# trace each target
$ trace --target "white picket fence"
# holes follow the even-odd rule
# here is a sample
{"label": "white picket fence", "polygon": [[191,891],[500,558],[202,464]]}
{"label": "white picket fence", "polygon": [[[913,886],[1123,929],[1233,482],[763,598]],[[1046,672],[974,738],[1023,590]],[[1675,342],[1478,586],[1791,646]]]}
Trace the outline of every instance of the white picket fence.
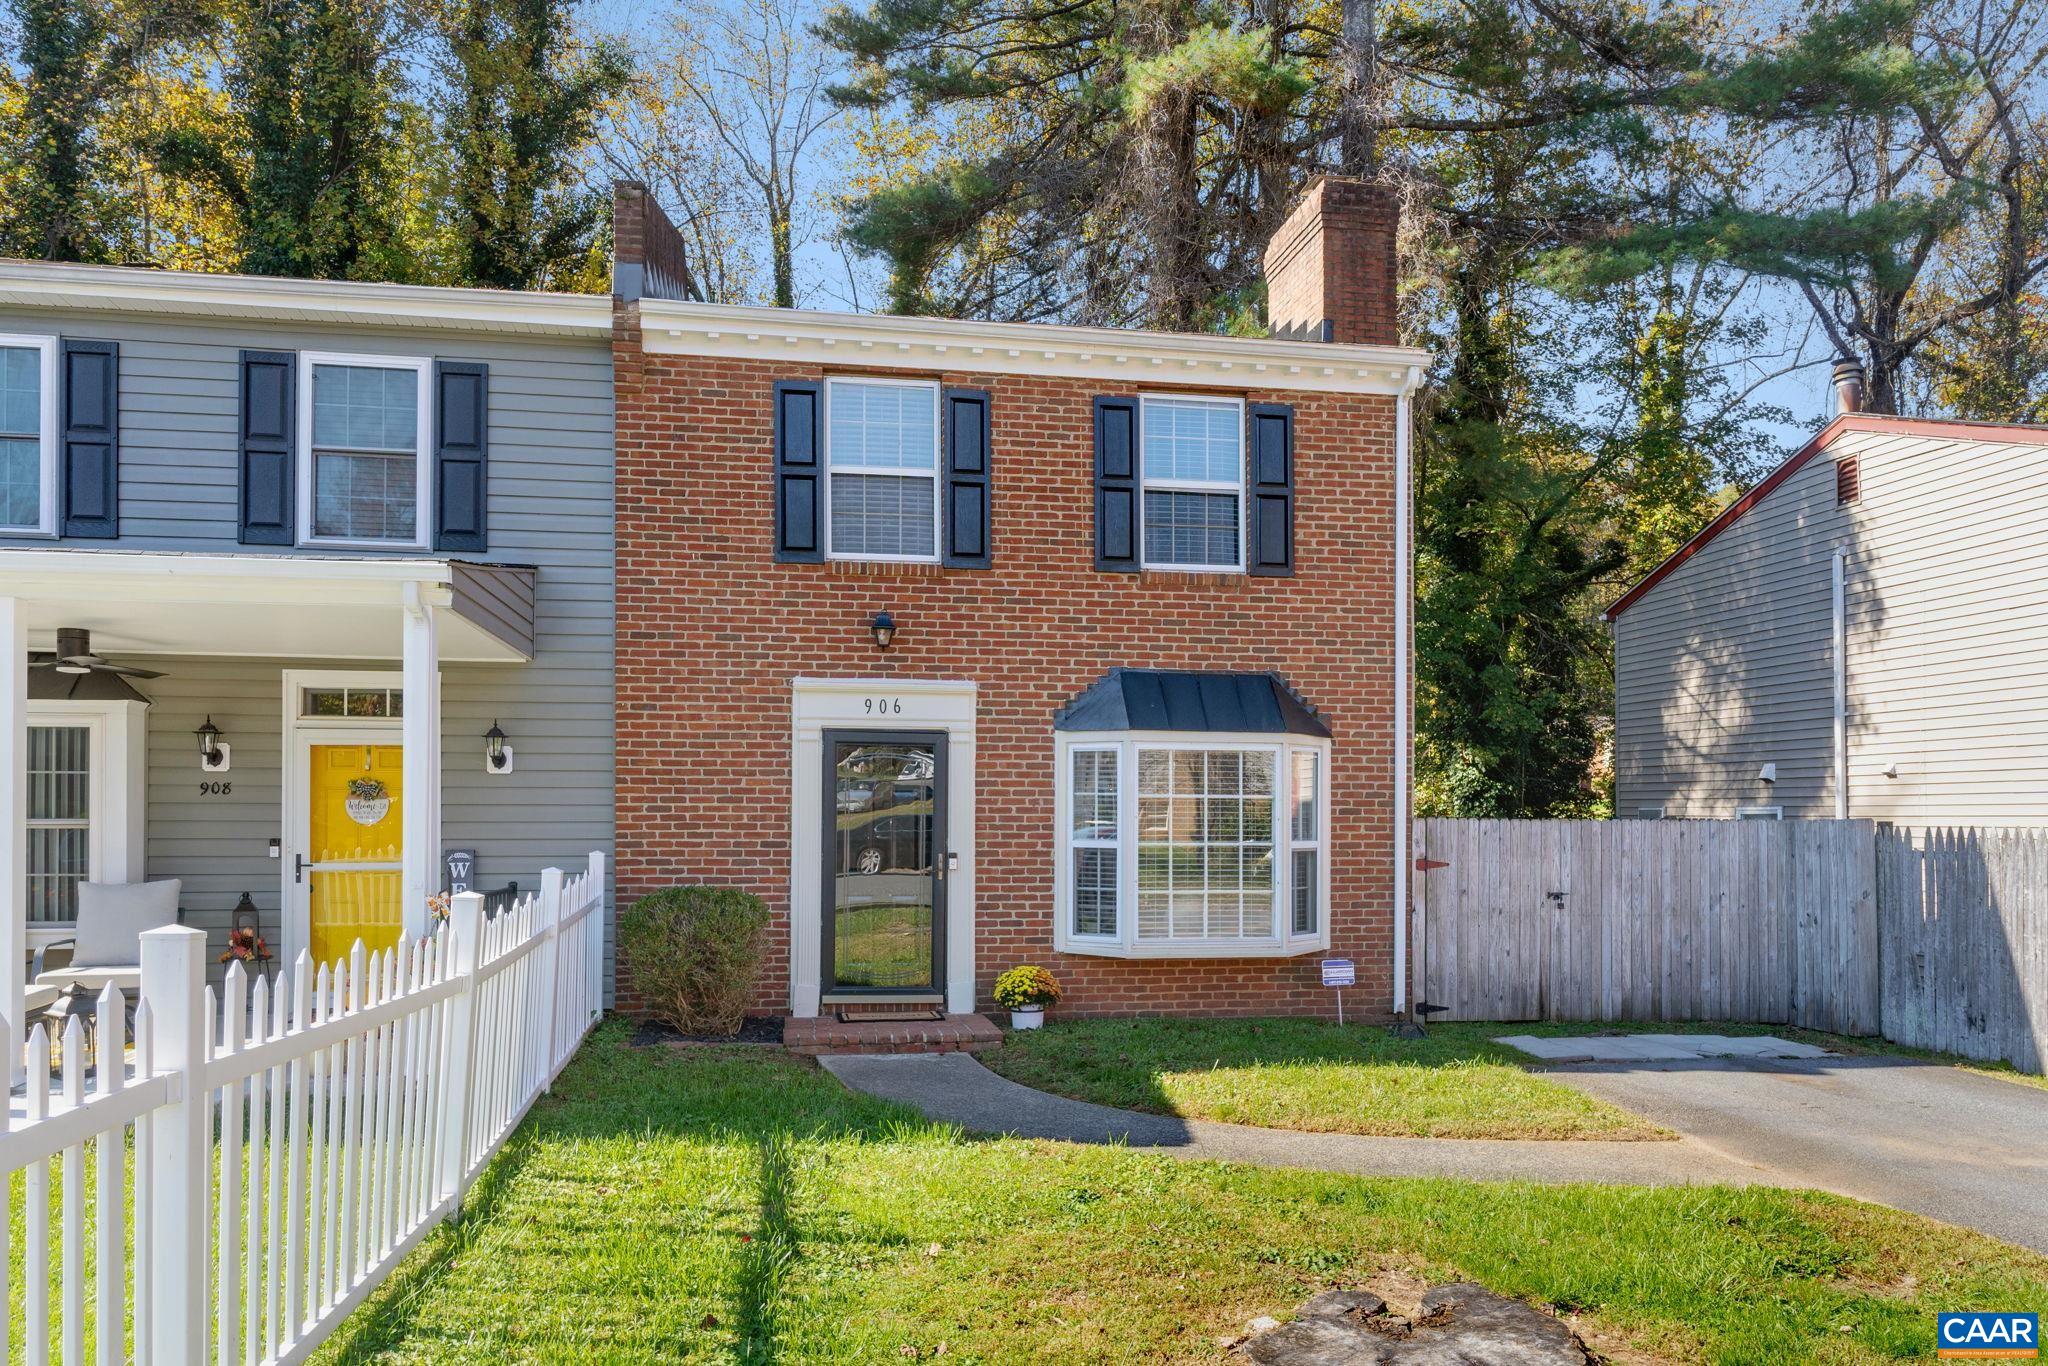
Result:
{"label": "white picket fence", "polygon": [[[469,1185],[577,1048],[602,1011],[604,856],[594,853],[584,873],[544,872],[540,890],[486,921],[481,896],[460,894],[434,937],[314,970],[304,955],[276,989],[231,967],[219,997],[206,983],[205,936],[182,927],[146,933],[133,1050],[124,1047],[124,1000],[110,987],[101,997],[92,1041],[74,1017],[61,1039],[61,1082],[52,1092],[50,1040],[39,1025],[28,1036],[26,1094],[15,1096],[0,1131],[0,1271],[9,1289],[9,1316],[0,1319],[0,1360],[247,1364],[303,1361],[462,1200]],[[21,1248],[9,1247],[15,1171],[24,1171]],[[21,1057],[0,1021],[0,1057]],[[8,1339],[17,1303],[21,1319],[19,1348]]]}

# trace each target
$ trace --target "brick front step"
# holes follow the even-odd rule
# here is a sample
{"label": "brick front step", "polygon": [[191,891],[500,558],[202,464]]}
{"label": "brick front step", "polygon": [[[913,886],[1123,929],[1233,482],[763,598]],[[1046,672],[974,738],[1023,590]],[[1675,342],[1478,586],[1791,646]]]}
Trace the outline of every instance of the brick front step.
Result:
{"label": "brick front step", "polygon": [[1001,1046],[1001,1030],[981,1014],[954,1014],[939,1020],[913,1021],[889,1020],[859,1020],[843,1022],[830,1015],[808,1018],[789,1018],[784,1022],[783,1045],[792,1052],[805,1056],[871,1054],[977,1052]]}

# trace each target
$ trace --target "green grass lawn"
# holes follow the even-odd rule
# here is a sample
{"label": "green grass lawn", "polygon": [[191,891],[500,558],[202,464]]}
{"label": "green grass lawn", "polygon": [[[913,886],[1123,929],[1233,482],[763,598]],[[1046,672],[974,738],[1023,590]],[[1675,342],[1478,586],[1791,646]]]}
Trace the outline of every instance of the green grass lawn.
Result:
{"label": "green grass lawn", "polygon": [[1397,1039],[1384,1027],[1295,1018],[1234,1020],[1148,1018],[1125,1020],[1053,1020],[1041,1031],[1008,1033],[1004,1048],[980,1056],[991,1068],[1021,1083],[1074,1098],[1154,1113],[1304,1131],[1397,1136],[1554,1139],[1653,1139],[1673,1136],[1630,1113],[1542,1076],[1542,1063],[1491,1041],[1510,1034],[1565,1036],[1601,1032],[1697,1032],[1777,1035],[1851,1054],[1890,1054],[1949,1064],[2023,1084],[2048,1085],[2045,1079],[1923,1050],[1784,1027],[1720,1024],[1438,1023],[1420,1040]]}
{"label": "green grass lawn", "polygon": [[1931,1354],[1937,1309],[2048,1307],[2048,1259],[1918,1218],[1824,1196],[1771,1190],[1579,1188],[1346,1178],[1017,1140],[975,1140],[844,1088],[812,1067],[770,1050],[631,1048],[619,1023],[601,1028],[475,1189],[467,1218],[436,1233],[325,1349],[322,1360],[406,1362],[593,1361],[843,1362],[945,1358],[957,1362],[1222,1361],[1220,1341],[1326,1287],[1471,1278],[1564,1312],[1601,1350],[1667,1360],[1760,1363],[1921,1359]]}
{"label": "green grass lawn", "polygon": [[1439,1024],[1420,1040],[1398,1039],[1382,1026],[1303,1019],[1218,1020],[1151,1018],[1128,1020],[1054,1020],[1039,1032],[1010,1032],[1003,1048],[980,1056],[991,1068],[1021,1083],[1067,1096],[1142,1111],[1298,1130],[1396,1136],[1550,1139],[1652,1139],[1672,1136],[1634,1115],[1528,1070],[1524,1056],[1489,1040],[1521,1026]]}
{"label": "green grass lawn", "polygon": [[927,987],[933,981],[931,907],[884,905],[838,911],[833,915],[834,963],[840,984],[875,987]]}

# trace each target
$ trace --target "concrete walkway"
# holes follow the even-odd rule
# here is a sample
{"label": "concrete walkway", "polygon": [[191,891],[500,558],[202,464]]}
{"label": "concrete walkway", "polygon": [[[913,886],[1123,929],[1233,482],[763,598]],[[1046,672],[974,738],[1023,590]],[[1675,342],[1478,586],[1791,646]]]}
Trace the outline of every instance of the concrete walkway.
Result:
{"label": "concrete walkway", "polygon": [[1804,1184],[1914,1212],[2048,1252],[2048,1090],[1937,1064],[1896,1056],[1855,1055],[1804,1062],[1730,1059],[1555,1068],[1544,1075],[1678,1131],[1732,1161],[1762,1164],[1782,1184]]}
{"label": "concrete walkway", "polygon": [[1566,1141],[1393,1138],[1287,1131],[1144,1114],[1058,1097],[1008,1081],[966,1054],[821,1056],[818,1063],[850,1088],[913,1107],[928,1116],[975,1132],[1096,1144],[1121,1143],[1132,1149],[1192,1159],[1223,1160],[1360,1175],[1660,1185],[1695,1184],[1796,1184],[1748,1162],[1718,1155],[1691,1141]]}

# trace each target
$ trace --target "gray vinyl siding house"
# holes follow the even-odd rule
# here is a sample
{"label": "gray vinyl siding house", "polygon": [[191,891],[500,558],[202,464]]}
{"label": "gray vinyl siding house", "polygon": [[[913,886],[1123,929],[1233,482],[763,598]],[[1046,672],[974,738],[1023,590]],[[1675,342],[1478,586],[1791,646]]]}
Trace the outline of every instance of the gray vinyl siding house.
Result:
{"label": "gray vinyl siding house", "polygon": [[[1616,660],[1616,812],[1619,817],[1728,818],[1739,814],[1866,818],[1908,825],[2048,825],[2048,429],[1851,415],[1839,418],[1773,476],[1610,609]],[[1839,553],[1842,585],[1839,626],[1834,585]]]}
{"label": "gray vinyl siding house", "polygon": [[[109,831],[93,832],[98,880],[181,879],[184,918],[223,949],[234,906],[247,893],[273,952],[306,947],[308,927],[287,925],[309,842],[304,779],[295,779],[286,736],[309,724],[298,687],[351,676],[399,687],[402,597],[419,584],[361,577],[419,564],[418,583],[446,588],[440,618],[439,827],[433,879],[447,850],[474,850],[474,887],[535,889],[545,866],[580,871],[593,851],[610,854],[613,830],[613,416],[609,300],[0,263],[0,345],[9,337],[113,342],[118,348],[118,535],[0,535],[11,570],[61,563],[93,591],[99,562],[253,578],[248,605],[170,602],[158,609],[84,603],[56,580],[0,585],[0,597],[22,591],[31,653],[51,651],[53,627],[91,625],[94,653],[163,675],[129,684],[142,697],[141,820],[95,805],[95,825],[124,819],[141,840],[119,869],[103,866]],[[483,528],[460,551],[423,532],[416,548],[309,543],[303,523],[280,544],[250,543],[245,358],[252,353],[427,360],[418,431],[443,430],[441,363],[483,372]],[[194,733],[209,718],[232,749],[229,771],[202,772]],[[302,587],[280,580],[276,607],[260,602],[265,576],[283,560],[315,571]],[[62,686],[61,675],[30,671],[30,723]],[[497,725],[515,755],[506,771],[487,771],[484,732]],[[331,582],[393,605],[339,607],[322,601]],[[424,519],[449,490],[422,482]],[[403,722],[363,737],[396,746]],[[58,928],[36,922],[31,898],[31,945]],[[310,416],[286,414],[302,441]]]}

